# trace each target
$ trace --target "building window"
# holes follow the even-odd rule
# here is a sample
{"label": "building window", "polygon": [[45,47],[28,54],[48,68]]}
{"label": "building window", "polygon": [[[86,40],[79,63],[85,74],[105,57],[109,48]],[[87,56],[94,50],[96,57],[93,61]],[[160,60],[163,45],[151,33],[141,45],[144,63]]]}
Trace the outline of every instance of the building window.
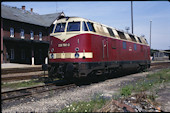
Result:
{"label": "building window", "polygon": [[10,28],[10,37],[14,37],[14,28]]}
{"label": "building window", "polygon": [[32,31],[30,31],[31,39],[32,41],[34,38],[34,32]]}
{"label": "building window", "polygon": [[134,50],[137,50],[137,46],[138,45],[134,44]]}
{"label": "building window", "polygon": [[123,49],[126,49],[126,43],[127,42],[123,41]]}
{"label": "building window", "polygon": [[20,35],[23,40],[24,38],[24,29],[21,29],[21,31]]}
{"label": "building window", "polygon": [[25,50],[23,48],[21,51],[21,59],[25,59]]}
{"label": "building window", "polygon": [[42,32],[39,32],[39,39],[41,42],[42,38]]}
{"label": "building window", "polygon": [[10,49],[11,54],[10,55],[10,59],[13,60],[14,58],[14,49]]}

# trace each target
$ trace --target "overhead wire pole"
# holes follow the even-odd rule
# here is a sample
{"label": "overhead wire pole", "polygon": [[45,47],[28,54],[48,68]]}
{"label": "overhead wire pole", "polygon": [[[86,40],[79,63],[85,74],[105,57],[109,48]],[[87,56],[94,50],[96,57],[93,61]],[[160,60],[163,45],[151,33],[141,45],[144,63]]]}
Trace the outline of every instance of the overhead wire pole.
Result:
{"label": "overhead wire pole", "polygon": [[151,48],[151,30],[152,24],[152,20],[150,20],[150,50]]}
{"label": "overhead wire pole", "polygon": [[132,31],[132,35],[133,33],[133,4],[131,0],[131,19]]}

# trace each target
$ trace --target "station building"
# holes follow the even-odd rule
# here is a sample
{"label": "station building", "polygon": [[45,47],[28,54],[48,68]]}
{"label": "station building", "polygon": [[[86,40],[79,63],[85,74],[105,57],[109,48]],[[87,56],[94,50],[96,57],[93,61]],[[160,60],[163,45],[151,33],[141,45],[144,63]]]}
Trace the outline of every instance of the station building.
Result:
{"label": "station building", "polygon": [[59,19],[65,16],[64,12],[50,14],[40,15],[36,13],[33,12],[33,8],[32,8],[28,11],[24,5],[20,8],[13,7],[4,5],[1,4],[1,64],[4,63],[16,63],[27,64],[36,65],[48,63],[48,50],[49,46],[50,36],[49,36],[53,28],[53,23],[57,21]]}

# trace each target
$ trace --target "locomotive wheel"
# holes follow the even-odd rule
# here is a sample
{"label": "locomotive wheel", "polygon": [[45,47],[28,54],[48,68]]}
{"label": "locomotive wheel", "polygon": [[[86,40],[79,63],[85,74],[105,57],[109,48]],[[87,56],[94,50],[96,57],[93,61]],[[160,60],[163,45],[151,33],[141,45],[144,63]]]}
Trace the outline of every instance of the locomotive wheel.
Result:
{"label": "locomotive wheel", "polygon": [[56,67],[52,67],[48,68],[48,73],[49,81],[53,81],[54,77],[53,78],[54,74],[54,68]]}
{"label": "locomotive wheel", "polygon": [[74,69],[73,65],[74,64],[71,63],[67,64],[66,71],[64,77],[67,81],[71,81],[73,79]]}

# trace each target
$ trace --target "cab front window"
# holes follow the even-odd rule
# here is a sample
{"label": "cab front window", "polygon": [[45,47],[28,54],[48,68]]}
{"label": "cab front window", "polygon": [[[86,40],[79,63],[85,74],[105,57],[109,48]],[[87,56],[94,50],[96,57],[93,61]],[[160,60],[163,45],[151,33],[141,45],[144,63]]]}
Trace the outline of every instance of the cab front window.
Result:
{"label": "cab front window", "polygon": [[54,33],[60,32],[64,32],[66,23],[58,23],[56,26]]}
{"label": "cab front window", "polygon": [[67,28],[67,32],[72,31],[80,31],[80,22],[69,22]]}

